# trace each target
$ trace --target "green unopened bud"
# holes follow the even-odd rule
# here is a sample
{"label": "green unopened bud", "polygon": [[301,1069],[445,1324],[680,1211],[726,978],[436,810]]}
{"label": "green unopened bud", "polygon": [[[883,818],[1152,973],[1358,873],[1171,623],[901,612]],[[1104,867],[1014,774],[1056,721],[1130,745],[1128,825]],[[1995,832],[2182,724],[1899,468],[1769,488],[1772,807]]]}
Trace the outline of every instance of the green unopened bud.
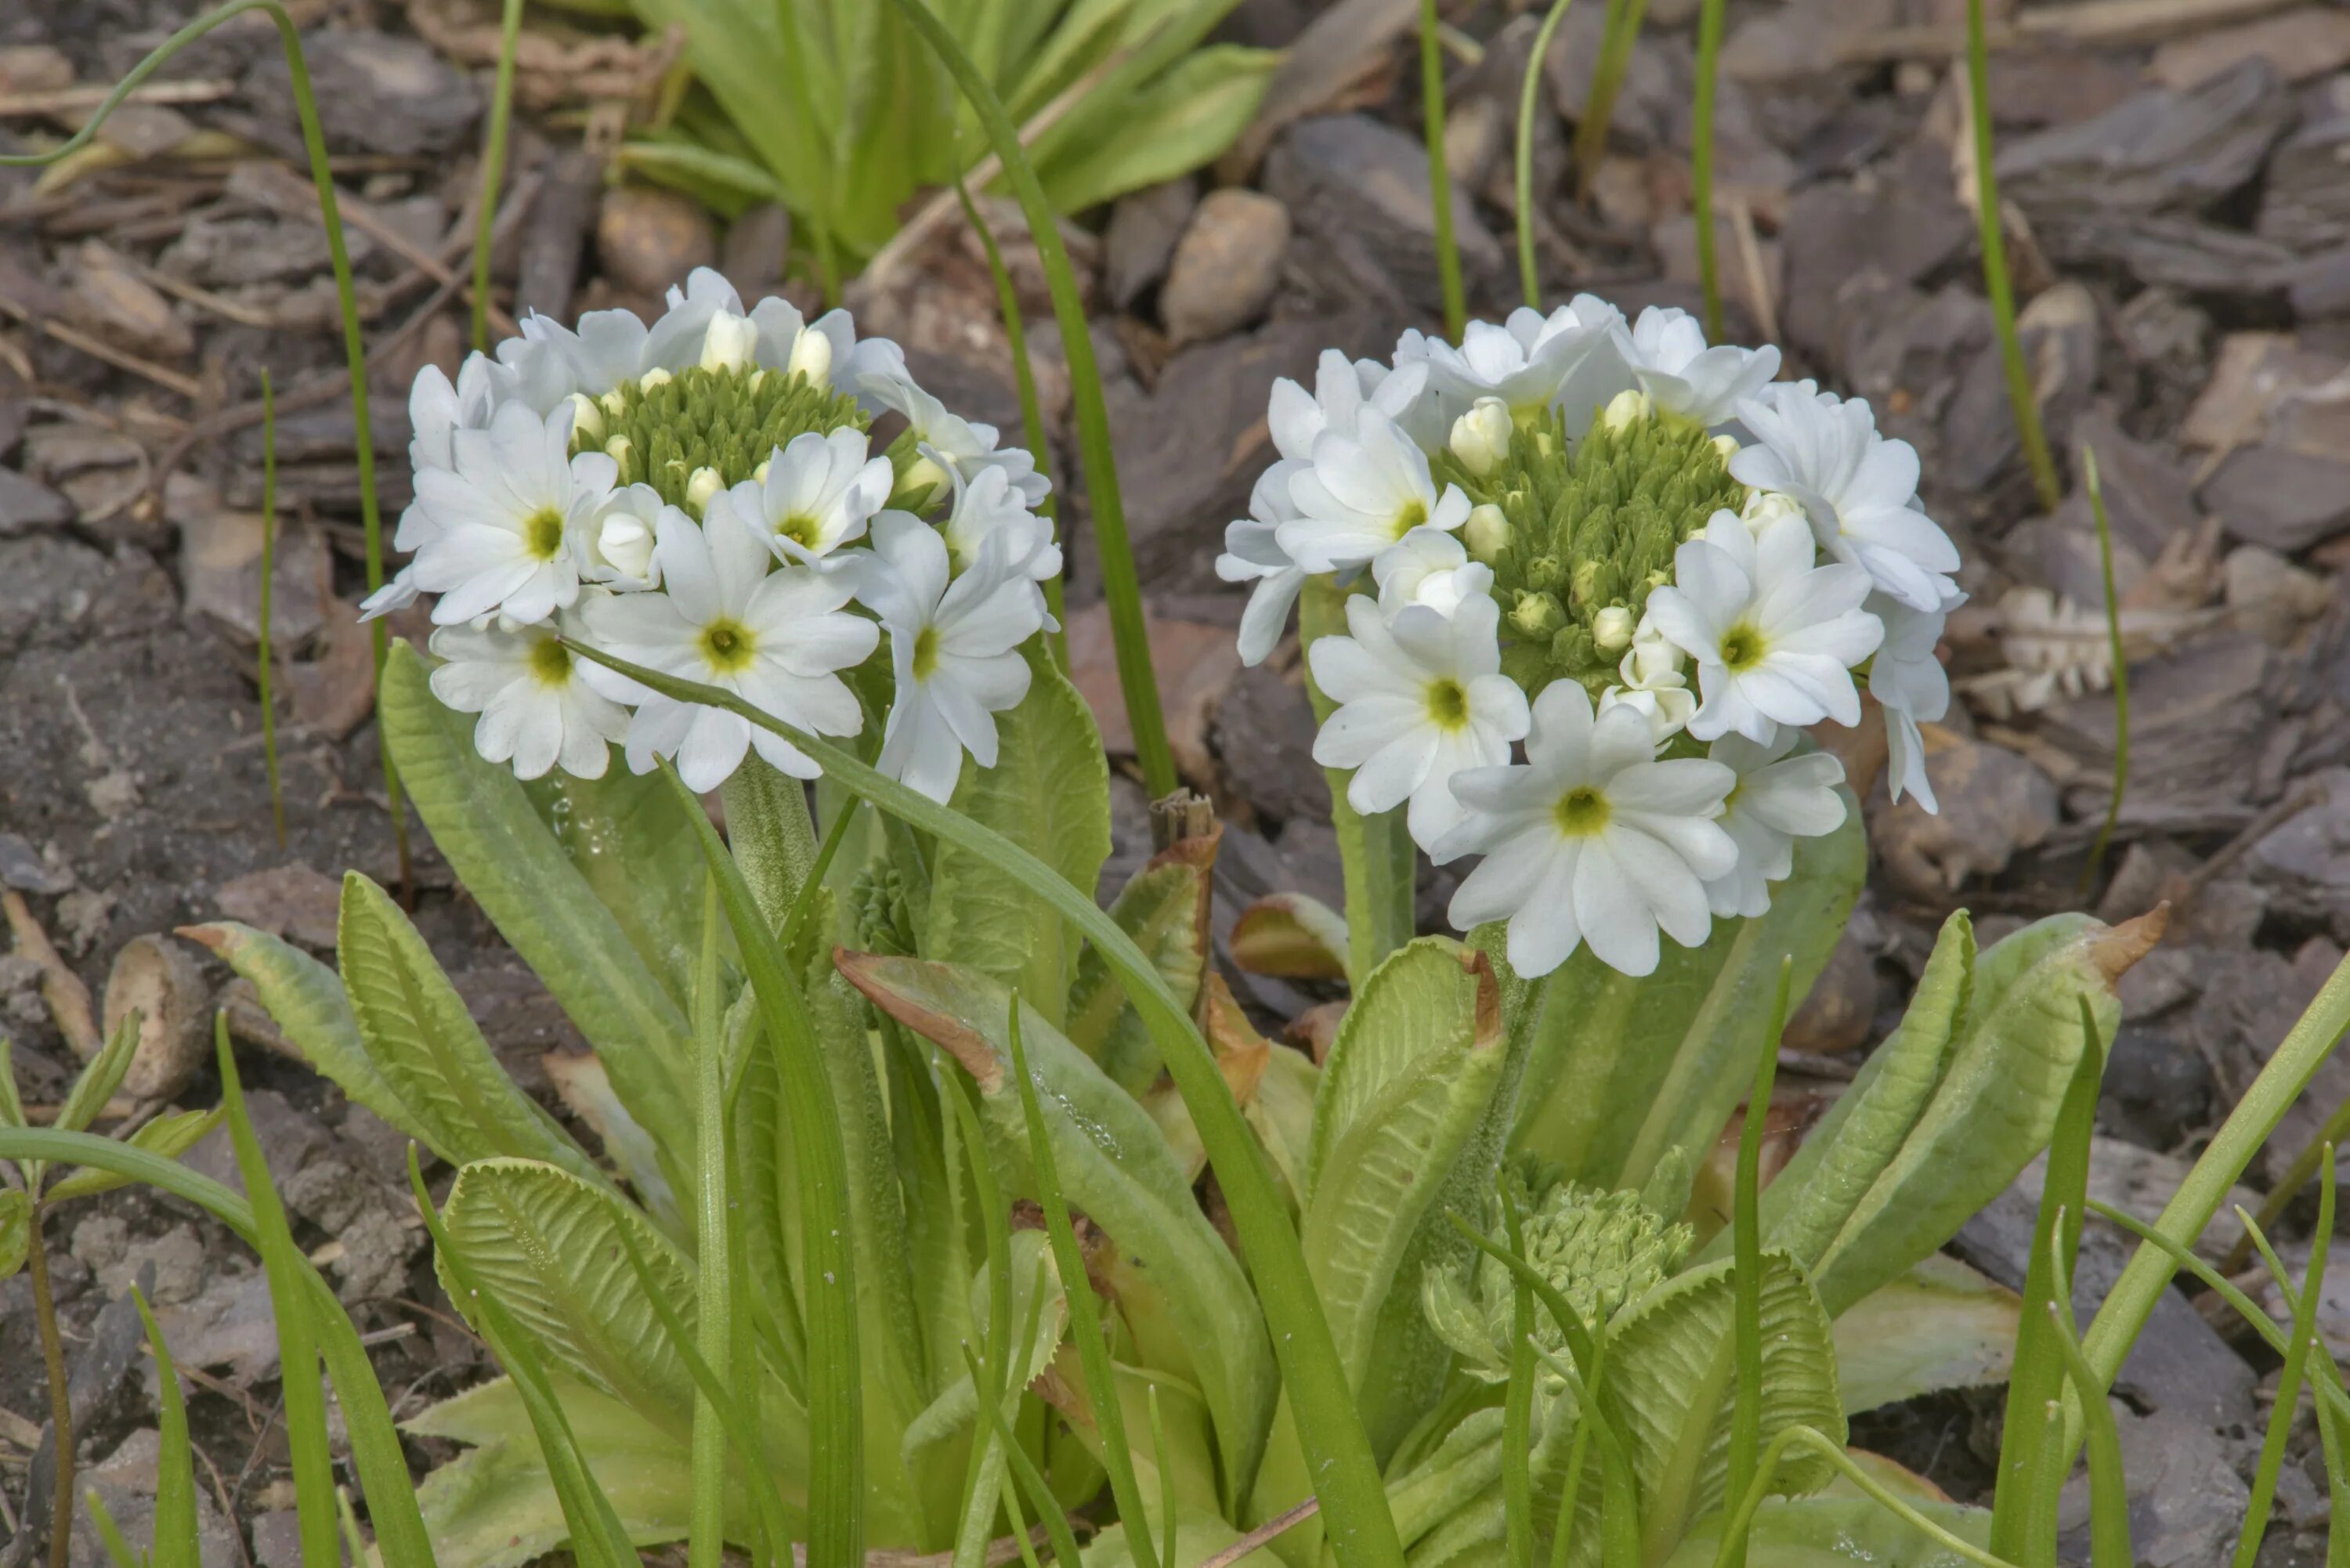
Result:
{"label": "green unopened bud", "polygon": [[1575,562],[1572,576],[1572,594],[1575,602],[1580,605],[1589,605],[1601,598],[1598,582],[1602,563],[1596,559],[1587,558]]}
{"label": "green unopened bud", "polygon": [[1616,654],[1631,644],[1637,624],[1636,618],[1628,608],[1619,605],[1612,605],[1602,608],[1594,617],[1591,628],[1595,645],[1602,653]]}
{"label": "green unopened bud", "polygon": [[794,347],[786,372],[795,377],[803,377],[812,384],[821,385],[828,379],[833,362],[833,347],[827,335],[811,328],[804,328]]}
{"label": "green unopened bud", "polygon": [[1471,474],[1481,478],[1491,472],[1507,453],[1514,426],[1507,405],[1495,397],[1479,398],[1471,410],[1453,421],[1449,442],[1451,452]]}
{"label": "green unopened bud", "polygon": [[573,393],[569,399],[573,415],[572,438],[577,446],[582,450],[600,444],[604,438],[606,429],[601,409],[597,402],[579,393]]}
{"label": "green unopened bud", "polygon": [[706,327],[700,368],[713,372],[736,370],[750,363],[756,344],[757,327],[746,317],[721,308]]}
{"label": "green unopened bud", "polygon": [[1509,524],[1500,506],[1487,503],[1472,507],[1462,528],[1463,542],[1471,557],[1489,566],[1493,563],[1509,542]]}
{"label": "green unopened bud", "polygon": [[1612,431],[1621,431],[1649,418],[1654,413],[1654,405],[1645,393],[1635,389],[1627,389],[1616,395],[1607,406],[1603,418],[1604,427]]}
{"label": "green unopened bud", "polygon": [[688,509],[699,515],[702,514],[711,499],[725,487],[723,478],[715,468],[704,467],[693,471],[688,479],[685,488],[685,503]]}
{"label": "green unopened bud", "polygon": [[1514,632],[1529,640],[1546,639],[1565,624],[1566,617],[1557,599],[1548,593],[1530,593],[1522,597],[1509,616]]}

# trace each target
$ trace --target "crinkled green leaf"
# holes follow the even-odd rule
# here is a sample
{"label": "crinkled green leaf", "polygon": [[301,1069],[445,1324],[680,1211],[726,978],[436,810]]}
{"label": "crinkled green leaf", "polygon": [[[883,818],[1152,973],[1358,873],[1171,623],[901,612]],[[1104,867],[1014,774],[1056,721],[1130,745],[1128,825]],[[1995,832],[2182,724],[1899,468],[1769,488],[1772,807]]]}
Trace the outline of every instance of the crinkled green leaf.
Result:
{"label": "crinkled green leaf", "polygon": [[[1754,1514],[1746,1561],[1750,1568],[1852,1568],[1858,1563],[1878,1568],[1965,1568],[1967,1560],[1922,1535],[1915,1527],[1866,1498],[1812,1497],[1766,1501]],[[1979,1547],[1988,1542],[1990,1511],[1950,1503],[1920,1501],[1911,1506],[1950,1532]],[[1720,1543],[1719,1516],[1693,1528],[1660,1568],[1712,1568]]]}
{"label": "crinkled green leaf", "polygon": [[1868,1294],[1835,1319],[1835,1331],[1840,1389],[1847,1412],[1857,1413],[1939,1390],[1995,1385],[2006,1379],[2020,1324],[2021,1302],[2016,1293],[1952,1258],[1935,1253]]}
{"label": "crinkled green leaf", "polygon": [[[951,807],[1032,853],[1089,897],[1110,849],[1107,758],[1087,705],[1039,644],[1033,640],[1024,652],[1033,671],[1029,692],[1014,709],[996,716],[999,744],[996,765],[984,769],[968,758]],[[951,842],[939,843],[932,861],[929,928],[920,950],[939,961],[966,964],[1018,991],[1056,1029],[1062,1023],[1082,940],[1072,925],[990,860]]]}
{"label": "crinkled green leaf", "polygon": [[1552,975],[1527,1065],[1513,1147],[1563,1166],[1568,1176],[1603,1188],[1640,1187],[1669,1149],[1709,1149],[1743,1094],[1767,1029],[1783,959],[1793,959],[1791,1006],[1800,1002],[1832,952],[1863,883],[1867,857],[1858,805],[1845,791],[1846,823],[1831,836],[1798,840],[1793,875],[1771,888],[1772,908],[1763,917],[1716,921],[1708,942],[1688,950],[1665,938],[1657,971],[1637,980],[1609,968],[1585,947]]}
{"label": "crinkled green leaf", "polygon": [[[1182,839],[1157,856],[1121,889],[1107,913],[1151,961],[1173,995],[1187,1006],[1193,1006],[1207,963],[1206,901],[1217,840],[1211,837]],[[1078,959],[1064,1029],[1070,1040],[1102,1066],[1105,1073],[1139,1099],[1148,1094],[1159,1077],[1162,1064],[1149,1033],[1098,950],[1088,946]]]}

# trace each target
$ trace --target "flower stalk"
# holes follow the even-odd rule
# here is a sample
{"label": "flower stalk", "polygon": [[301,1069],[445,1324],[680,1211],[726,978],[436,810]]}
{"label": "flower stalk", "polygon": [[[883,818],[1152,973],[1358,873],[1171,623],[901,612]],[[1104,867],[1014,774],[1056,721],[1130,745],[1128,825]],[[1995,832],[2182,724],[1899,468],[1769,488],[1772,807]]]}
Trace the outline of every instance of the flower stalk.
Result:
{"label": "flower stalk", "polygon": [[[1985,286],[1993,312],[2010,401],[2030,473],[2043,508],[2053,512],[2062,500],[2061,485],[2042,423],[2032,376],[2020,342],[1994,162],[1993,132],[1988,88],[1988,47],[1983,0],[1967,0],[1967,65],[1976,184],[1976,206]],[[1700,220],[1701,236],[1709,226]]]}
{"label": "flower stalk", "polygon": [[1726,0],[1701,0],[1698,22],[1696,76],[1694,84],[1691,162],[1691,203],[1696,221],[1697,253],[1702,293],[1704,327],[1709,337],[1718,339],[1724,334],[1723,311],[1713,205],[1716,104],[1721,56],[1725,28]]}
{"label": "flower stalk", "polygon": [[1451,176],[1446,153],[1446,118],[1441,44],[1437,0],[1419,0],[1419,36],[1423,105],[1423,130],[1428,156],[1434,237],[1447,335],[1458,339],[1467,320],[1461,258],[1453,224]]}

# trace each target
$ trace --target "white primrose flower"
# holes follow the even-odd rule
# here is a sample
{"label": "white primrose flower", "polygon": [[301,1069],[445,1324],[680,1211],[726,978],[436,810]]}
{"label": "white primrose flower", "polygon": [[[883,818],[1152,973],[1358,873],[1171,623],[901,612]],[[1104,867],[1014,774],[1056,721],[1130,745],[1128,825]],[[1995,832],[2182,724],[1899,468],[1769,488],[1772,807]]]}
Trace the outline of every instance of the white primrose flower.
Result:
{"label": "white primrose flower", "polygon": [[1448,532],[1458,529],[1468,516],[1471,504],[1456,484],[1436,487],[1426,453],[1412,442],[1391,419],[1367,410],[1352,437],[1329,429],[1315,439],[1312,463],[1291,473],[1288,489],[1299,517],[1278,525],[1277,537],[1282,549],[1310,574],[1360,568],[1422,526]]}
{"label": "white primrose flower", "polygon": [[1721,918],[1761,916],[1770,909],[1769,883],[1785,879],[1793,871],[1794,839],[1833,834],[1845,821],[1846,806],[1838,790],[1845,774],[1835,756],[1816,750],[1793,754],[1801,736],[1786,728],[1766,746],[1732,733],[1716,740],[1709,749],[1709,758],[1731,769],[1738,777],[1719,823],[1738,848],[1736,864],[1727,874],[1708,880],[1706,889],[1713,914]]}
{"label": "white primrose flower", "polygon": [[1674,582],[1651,592],[1648,612],[1659,631],[1696,660],[1703,702],[1689,722],[1690,734],[1708,741],[1732,731],[1768,744],[1780,724],[1801,726],[1831,717],[1846,725],[1858,723],[1860,703],[1849,670],[1867,657],[1883,639],[1882,625],[1860,607],[1871,588],[1866,573],[1851,566],[1815,566],[1813,544],[1806,530],[1791,525],[1765,528],[1759,538],[1731,512],[1715,512],[1702,535],[1681,544],[1675,556]]}
{"label": "white primrose flower", "polygon": [[1777,375],[1782,355],[1774,345],[1752,349],[1729,345],[1709,347],[1697,319],[1679,308],[1654,306],[1644,309],[1627,333],[1619,329],[1615,346],[1638,384],[1658,407],[1714,430],[1733,421],[1741,400],[1754,396]]}
{"label": "white primrose flower", "polygon": [[1042,604],[1034,586],[1012,566],[1004,533],[988,535],[972,567],[951,578],[948,546],[937,531],[910,514],[894,510],[882,513],[873,526],[873,550],[861,565],[859,596],[889,633],[896,689],[877,766],[915,790],[942,803],[951,798],[966,750],[983,769],[995,764],[999,737],[993,714],[1014,707],[1027,692],[1033,673],[1018,648],[1042,627]]}
{"label": "white primrose flower", "polygon": [[1041,504],[1051,490],[1050,481],[1036,471],[1034,454],[1020,447],[999,448],[1000,433],[993,425],[964,420],[916,383],[897,344],[876,338],[860,362],[857,388],[868,401],[903,415],[921,457],[902,479],[905,488],[945,484],[949,469],[968,479],[989,468],[1000,468],[1032,508]]}
{"label": "white primrose flower", "polygon": [[1340,350],[1325,349],[1319,358],[1313,393],[1288,377],[1275,379],[1268,401],[1268,431],[1281,460],[1301,465],[1311,462],[1315,442],[1327,430],[1351,437],[1366,410],[1403,424],[1427,388],[1429,370],[1424,363],[1400,363],[1392,370],[1370,359],[1349,362]]}
{"label": "white primrose flower", "polygon": [[1288,466],[1279,462],[1264,471],[1253,489],[1249,518],[1228,523],[1224,538],[1225,549],[1214,561],[1218,578],[1228,583],[1253,583],[1241,619],[1236,646],[1245,665],[1260,664],[1279,642],[1307,575],[1280,545],[1277,535],[1279,526],[1298,515],[1287,498]]}
{"label": "white primrose flower", "polygon": [[1373,568],[1381,607],[1391,615],[1408,604],[1426,605],[1450,616],[1469,599],[1490,597],[1493,577],[1491,566],[1471,560],[1459,536],[1430,526],[1411,530],[1397,545],[1376,558]]}
{"label": "white primrose flower", "polygon": [[956,570],[969,570],[977,561],[987,540],[1002,535],[1003,556],[1011,570],[1040,585],[1062,573],[1063,560],[1051,521],[1035,513],[1007,469],[991,465],[968,477],[959,470],[950,472],[953,501],[941,530]]}
{"label": "white primrose flower", "polygon": [[798,434],[767,459],[764,478],[740,482],[713,502],[785,564],[816,565],[865,535],[870,520],[886,504],[896,479],[888,458],[870,455],[866,433],[849,425],[824,434],[810,431]]}
{"label": "white primrose flower", "polygon": [[[408,450],[412,472],[451,469],[454,465],[453,437],[456,431],[485,428],[503,389],[510,398],[513,377],[488,357],[476,352],[466,358],[454,383],[436,366],[424,366],[411,388],[408,408],[411,436]],[[361,603],[362,621],[412,604],[421,591],[411,570],[405,566]],[[412,555],[441,529],[421,502],[411,500],[398,521],[392,541],[394,550]]]}
{"label": "white primrose flower", "polygon": [[[879,643],[874,623],[845,610],[854,588],[853,576],[795,566],[770,572],[767,548],[748,530],[728,520],[700,525],[671,506],[659,517],[657,551],[663,592],[596,597],[583,612],[591,642],[621,659],[671,675],[723,689],[789,724],[823,735],[853,735],[861,726],[860,705],[837,671],[862,663]],[[778,770],[803,779],[817,776],[817,765],[789,742],[731,711],[668,699],[599,666],[587,675],[592,685],[617,700],[639,704],[624,742],[632,772],[650,772],[657,756],[674,756],[681,778],[696,793],[714,789],[733,774],[751,747]]]}
{"label": "white primrose flower", "polygon": [[[1607,351],[1611,331],[1622,322],[1620,313],[1595,296],[1581,294],[1546,316],[1522,306],[1499,325],[1482,321],[1468,322],[1459,348],[1410,328],[1401,335],[1394,355],[1398,367],[1421,361],[1428,366],[1430,397],[1412,422],[1413,432],[1430,446],[1449,437],[1451,421],[1482,397],[1497,398],[1515,416],[1525,417],[1556,401],[1592,354]],[[1610,376],[1617,386],[1628,385],[1618,365]]]}
{"label": "white primrose flower", "polygon": [[1688,690],[1684,653],[1655,629],[1653,613],[1643,617],[1617,670],[1621,684],[1607,687],[1601,697],[1601,709],[1623,704],[1640,713],[1648,722],[1653,739],[1659,743],[1686,728],[1698,707],[1697,694]]}
{"label": "white primrose flower", "polygon": [[1935,653],[1950,609],[1963,602],[1965,595],[1956,595],[1946,607],[1930,614],[1919,612],[1882,593],[1872,596],[1866,607],[1879,617],[1886,629],[1883,641],[1871,660],[1868,689],[1883,711],[1888,744],[1887,782],[1890,797],[1898,802],[1907,791],[1930,814],[1939,809],[1927,773],[1920,722],[1939,721],[1948,711],[1950,691],[1948,674]]}
{"label": "white primrose flower", "polygon": [[567,455],[572,415],[567,407],[543,417],[520,403],[498,407],[485,430],[457,430],[452,434],[452,469],[421,469],[415,476],[418,502],[434,526],[407,570],[417,588],[440,595],[432,618],[444,626],[497,611],[516,622],[537,622],[577,599],[581,563],[575,541],[611,493],[617,474],[614,460],[598,452]]}
{"label": "white primrose flower", "polygon": [[485,761],[511,763],[518,779],[540,778],[556,764],[578,778],[599,778],[608,766],[610,743],[623,738],[629,718],[625,708],[590,687],[582,675],[588,662],[577,659],[558,639],[582,631],[577,617],[569,613],[530,626],[442,626],[431,635],[430,649],[444,661],[432,670],[428,681],[436,698],[454,711],[479,714],[473,742]]}
{"label": "white primrose flower", "polygon": [[1534,705],[1526,763],[1465,771],[1453,776],[1452,789],[1469,815],[1433,852],[1440,863],[1472,852],[1485,857],[1455,892],[1449,919],[1463,931],[1491,920],[1507,920],[1507,957],[1517,972],[1531,978],[1553,971],[1585,943],[1608,966],[1635,978],[1654,972],[1659,958],[1659,929],[1686,947],[1705,941],[1711,918],[1705,883],[1728,874],[1736,863],[1737,846],[1716,821],[1737,777],[1728,766],[1702,758],[1656,760],[1648,727],[1638,712],[1621,704],[1595,713],[1579,682],[1559,679],[1545,688]]}
{"label": "white primrose flower", "polygon": [[1512,743],[1526,734],[1530,711],[1523,691],[1500,670],[1499,607],[1487,596],[1463,600],[1450,613],[1427,604],[1409,604],[1389,615],[1371,597],[1356,594],[1346,600],[1349,637],[1320,637],[1308,649],[1309,664],[1320,690],[1340,705],[1323,725],[1314,746],[1315,760],[1326,767],[1354,769],[1347,797],[1357,811],[1368,815],[1390,810],[1409,799],[1407,823],[1414,841],[1430,847],[1460,825],[1465,813],[1450,785],[1461,770],[1495,767],[1509,761]]}
{"label": "white primrose flower", "polygon": [[1786,495],[1801,504],[1822,548],[1836,560],[1861,566],[1882,590],[1913,608],[1929,613],[1941,607],[1952,588],[1944,576],[1959,568],[1960,557],[1948,535],[1916,505],[1920,462],[1909,443],[1879,436],[1869,406],[1860,399],[1844,400],[1807,381],[1772,384],[1737,405],[1738,417],[1756,440],[1729,459],[1731,476],[1757,489]]}
{"label": "white primrose flower", "polygon": [[605,500],[580,535],[581,578],[619,593],[658,589],[660,580],[657,548],[659,518],[668,507],[652,485],[639,483],[620,488]]}

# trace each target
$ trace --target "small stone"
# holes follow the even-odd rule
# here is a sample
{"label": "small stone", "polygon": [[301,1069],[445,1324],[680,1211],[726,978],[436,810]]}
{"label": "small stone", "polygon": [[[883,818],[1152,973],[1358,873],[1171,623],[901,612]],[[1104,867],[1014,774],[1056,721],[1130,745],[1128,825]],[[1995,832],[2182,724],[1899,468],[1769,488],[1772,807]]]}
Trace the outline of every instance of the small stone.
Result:
{"label": "small stone", "polygon": [[[1414,136],[1364,115],[1347,114],[1305,119],[1290,127],[1267,159],[1263,189],[1287,205],[1296,234],[1315,249],[1317,281],[1337,298],[1366,300],[1387,306],[1401,302],[1434,309],[1442,298],[1433,247],[1434,216],[1425,149]],[[1503,248],[1477,213],[1467,192],[1452,190],[1452,223],[1470,293],[1484,293],[1507,269]]]}
{"label": "small stone", "polygon": [[2203,500],[2233,536],[2290,556],[2350,529],[2350,462],[2265,444],[2237,450],[2223,462],[2204,490]]}
{"label": "small stone", "polygon": [[341,891],[339,883],[306,864],[296,862],[247,874],[222,886],[214,898],[222,913],[252,927],[316,950],[329,950],[337,945]]}
{"label": "small stone", "polygon": [[37,895],[63,894],[75,887],[75,878],[69,868],[44,858],[26,839],[13,834],[0,833],[0,885]]}
{"label": "small stone", "polygon": [[168,360],[184,359],[194,351],[194,336],[166,297],[135,272],[120,255],[101,243],[93,241],[81,245],[68,272],[65,309],[73,321],[116,346],[140,355]]}
{"label": "small stone", "polygon": [[73,504],[65,495],[11,469],[0,467],[0,538],[37,529],[57,527],[72,522],[76,514]]}
{"label": "small stone", "polygon": [[1106,286],[1110,304],[1121,310],[1128,309],[1164,277],[1198,200],[1197,182],[1186,176],[1122,196],[1114,205],[1104,239]]}
{"label": "small stone", "polygon": [[1277,199],[1239,187],[1211,192],[1200,203],[1174,253],[1159,304],[1170,348],[1221,336],[1252,324],[1263,314],[1277,286],[1283,254],[1292,229],[1286,207]]}
{"label": "small stone", "polygon": [[[340,151],[404,157],[447,153],[470,143],[483,109],[483,97],[473,79],[421,40],[370,31],[325,27],[306,33],[302,43],[328,143]],[[246,78],[247,91],[263,104],[281,104],[280,122],[294,125],[290,78],[278,50],[268,49]]]}
{"label": "small stone", "polygon": [[692,268],[713,265],[718,255],[713,226],[704,209],[679,192],[646,187],[622,186],[607,192],[597,219],[597,248],[605,274],[622,287],[639,295],[658,296],[672,285],[682,285]]}
{"label": "small stone", "polygon": [[209,1054],[206,1024],[212,990],[199,966],[182,944],[159,935],[134,937],[118,952],[109,976],[103,1003],[103,1023],[109,1036],[133,1009],[141,1014],[139,1042],[121,1085],[121,1093],[139,1102],[168,1100],[184,1087]]}
{"label": "small stone", "polygon": [[789,213],[778,203],[768,202],[751,207],[729,224],[721,253],[720,268],[747,305],[775,292],[783,281],[793,232]]}

